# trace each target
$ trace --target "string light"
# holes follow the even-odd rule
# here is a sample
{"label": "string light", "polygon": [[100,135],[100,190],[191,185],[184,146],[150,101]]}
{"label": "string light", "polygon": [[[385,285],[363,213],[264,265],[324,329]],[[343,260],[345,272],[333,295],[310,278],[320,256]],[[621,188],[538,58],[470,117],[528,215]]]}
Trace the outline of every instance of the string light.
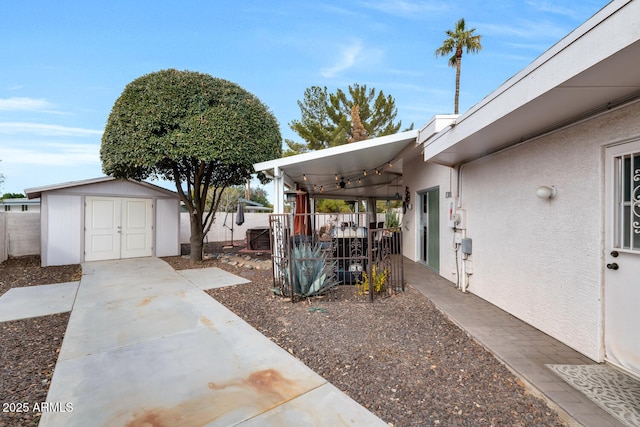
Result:
{"label": "string light", "polygon": [[[352,177],[343,177],[341,178],[338,174],[334,174],[334,178],[336,189],[343,189],[347,186],[351,186],[352,180],[359,185],[363,184],[363,179],[367,177],[368,173],[367,169],[362,169],[362,175],[351,178]],[[376,176],[381,176],[383,172],[393,167],[393,159],[392,159],[373,169],[369,169],[369,172],[373,172]],[[302,176],[304,182],[309,182],[305,173]],[[319,185],[313,184],[313,191],[317,191]],[[324,191],[324,186],[319,186],[320,192],[323,193]]]}

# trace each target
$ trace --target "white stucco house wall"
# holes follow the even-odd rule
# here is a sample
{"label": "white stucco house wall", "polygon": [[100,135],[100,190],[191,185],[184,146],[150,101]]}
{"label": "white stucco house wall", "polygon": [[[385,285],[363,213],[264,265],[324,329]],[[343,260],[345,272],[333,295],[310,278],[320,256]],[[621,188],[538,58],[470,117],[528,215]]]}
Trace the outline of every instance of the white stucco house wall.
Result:
{"label": "white stucco house wall", "polygon": [[[258,164],[254,167],[275,177],[276,196],[287,186],[303,189],[313,197],[336,197],[348,199],[384,198],[390,190],[381,188],[382,183],[408,190],[411,204],[403,218],[403,253],[408,260],[424,264],[465,292],[472,292],[598,362],[608,362],[640,377],[640,254],[640,59],[640,1],[614,0],[476,105],[459,116],[435,116],[418,130]],[[360,187],[317,192],[312,181],[330,181],[351,171],[376,167],[389,175],[378,182],[364,180]]]}
{"label": "white stucco house wall", "polygon": [[176,193],[148,183],[128,180],[120,180],[110,177],[99,178],[26,189],[28,199],[40,198],[40,253],[43,266],[74,264],[89,261],[150,256],[174,256],[180,254],[180,239],[179,197]]}

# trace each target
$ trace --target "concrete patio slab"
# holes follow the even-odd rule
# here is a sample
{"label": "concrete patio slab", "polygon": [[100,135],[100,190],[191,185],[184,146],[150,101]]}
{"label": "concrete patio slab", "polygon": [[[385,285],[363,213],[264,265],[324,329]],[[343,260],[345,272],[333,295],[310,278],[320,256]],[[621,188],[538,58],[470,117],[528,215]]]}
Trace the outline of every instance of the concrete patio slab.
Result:
{"label": "concrete patio slab", "polygon": [[172,267],[162,261],[160,265],[155,265],[153,269],[145,265],[137,265],[132,269],[125,259],[116,261],[101,261],[83,264],[82,285],[79,289],[74,308],[89,307],[99,305],[108,305],[128,299],[141,301],[158,297],[159,295],[175,293],[181,291],[186,292],[194,289],[193,285],[184,280],[176,280],[176,274]]}
{"label": "concrete patio slab", "polygon": [[302,425],[301,420],[326,419],[325,425],[385,426],[386,424],[327,382],[297,359],[265,337],[237,316],[157,258],[83,264],[83,277],[47,398],[59,410],[43,412],[40,426],[134,426],[153,425],[210,426],[244,425],[279,426],[285,420],[293,420],[286,425]]}
{"label": "concrete patio slab", "polygon": [[249,280],[238,276],[216,267],[209,268],[181,270],[177,272],[203,291],[206,290],[241,284],[247,284],[251,282]]}
{"label": "concrete patio slab", "polygon": [[73,414],[53,413],[42,419],[41,425],[79,426],[96,425],[125,426],[156,417],[163,420],[164,425],[231,425],[261,413],[325,383],[323,379],[300,363],[294,363],[287,357],[281,357],[280,348],[262,341],[251,328],[238,323],[232,326],[216,328],[199,327],[174,335],[59,362],[47,401],[73,403]]}
{"label": "concrete patio slab", "polygon": [[169,294],[151,295],[139,298],[130,298],[117,301],[113,300],[98,307],[87,305],[74,309],[65,335],[65,343],[58,358],[64,360],[107,350],[118,347],[135,344],[188,330],[214,321],[221,322],[229,320],[214,308],[209,314],[214,319],[209,319],[198,306],[215,305],[216,301],[212,299],[202,301],[203,299],[199,291],[192,289]]}
{"label": "concrete patio slab", "polygon": [[47,315],[62,313],[71,311],[78,288],[79,282],[67,282],[58,284],[13,288],[0,297],[0,322],[3,322]]}
{"label": "concrete patio slab", "polygon": [[295,399],[285,403],[271,410],[240,424],[243,427],[282,426],[304,426],[325,427],[361,425],[366,426],[370,425],[374,426],[379,424],[380,420],[330,383],[327,383]]}

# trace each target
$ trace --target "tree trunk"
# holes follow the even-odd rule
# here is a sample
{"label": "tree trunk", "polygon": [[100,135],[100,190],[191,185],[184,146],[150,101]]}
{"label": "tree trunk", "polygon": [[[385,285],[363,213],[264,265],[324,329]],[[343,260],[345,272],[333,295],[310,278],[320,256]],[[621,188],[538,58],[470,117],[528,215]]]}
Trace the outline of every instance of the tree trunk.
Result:
{"label": "tree trunk", "polygon": [[461,60],[462,56],[460,55],[457,60],[456,65],[456,72],[455,91],[454,110],[454,114],[459,114],[459,102],[460,84],[461,64]]}
{"label": "tree trunk", "polygon": [[203,241],[204,239],[202,222],[201,218],[201,214],[195,212],[190,215],[190,228],[191,232],[190,237],[190,263],[194,264],[203,261]]}

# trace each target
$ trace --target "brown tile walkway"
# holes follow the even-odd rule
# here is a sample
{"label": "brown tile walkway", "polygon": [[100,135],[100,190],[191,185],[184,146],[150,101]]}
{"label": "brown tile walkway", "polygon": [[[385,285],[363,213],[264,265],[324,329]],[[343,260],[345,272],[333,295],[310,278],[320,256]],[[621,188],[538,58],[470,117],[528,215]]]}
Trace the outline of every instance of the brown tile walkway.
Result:
{"label": "brown tile walkway", "polygon": [[407,283],[413,286],[425,295],[455,323],[465,330],[523,380],[531,392],[546,399],[550,405],[559,412],[560,416],[572,426],[602,427],[623,426],[620,422],[603,410],[548,369],[544,364],[594,364],[595,362],[497,307],[470,293],[464,294],[457,290],[455,285],[421,264],[404,259],[404,275]]}

